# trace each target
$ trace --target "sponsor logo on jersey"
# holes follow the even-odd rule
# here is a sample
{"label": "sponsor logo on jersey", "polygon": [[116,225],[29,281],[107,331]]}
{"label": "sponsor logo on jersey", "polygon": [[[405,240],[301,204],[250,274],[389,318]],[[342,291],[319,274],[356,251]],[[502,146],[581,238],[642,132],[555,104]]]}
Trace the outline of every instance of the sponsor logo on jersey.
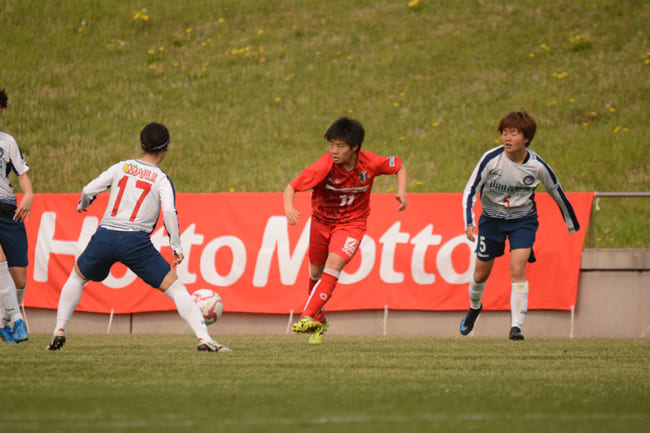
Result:
{"label": "sponsor logo on jersey", "polygon": [[154,172],[151,169],[143,168],[136,165],[128,163],[124,165],[123,170],[127,175],[135,176],[150,182],[154,182],[159,174]]}
{"label": "sponsor logo on jersey", "polygon": [[491,181],[487,183],[487,187],[491,190],[508,193],[512,193],[518,191],[527,191],[531,189],[523,186],[517,186],[507,185],[501,184],[495,181]]}
{"label": "sponsor logo on jersey", "polygon": [[370,186],[371,185],[366,185],[358,187],[344,188],[336,188],[335,186],[327,184],[326,186],[325,184],[325,189],[338,192],[349,193],[355,193],[364,192],[368,190]]}
{"label": "sponsor logo on jersey", "polygon": [[523,183],[526,185],[532,185],[534,181],[534,177],[532,175],[528,175],[523,179]]}
{"label": "sponsor logo on jersey", "polygon": [[359,173],[359,178],[360,182],[364,183],[368,181],[368,173],[364,171],[364,172]]}

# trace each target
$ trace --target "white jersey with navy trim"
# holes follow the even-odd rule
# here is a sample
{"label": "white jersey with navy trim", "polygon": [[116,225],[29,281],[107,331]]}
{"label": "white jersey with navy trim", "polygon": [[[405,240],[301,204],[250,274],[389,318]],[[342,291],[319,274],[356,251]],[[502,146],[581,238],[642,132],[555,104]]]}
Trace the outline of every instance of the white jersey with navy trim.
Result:
{"label": "white jersey with navy trim", "polygon": [[153,231],[162,208],[164,225],[169,235],[170,245],[175,254],[182,253],[175,199],[175,192],[172,182],[159,167],[138,160],[134,159],[119,162],[105,171],[83,188],[81,200],[79,204],[79,210],[83,210],[93,201],[97,194],[111,187],[108,205],[99,226],[112,230],[127,231],[143,231],[149,234]]}
{"label": "white jersey with navy trim", "polygon": [[546,190],[558,205],[568,228],[571,233],[579,229],[579,224],[572,207],[551,167],[547,164],[532,150],[526,149],[528,155],[525,161],[520,164],[512,161],[507,157],[504,146],[499,146],[485,152],[474,169],[466,185],[463,196],[463,214],[465,227],[476,225],[473,209],[478,193],[480,193],[483,214],[489,217],[510,220],[538,214],[534,198],[535,189],[541,181]]}
{"label": "white jersey with navy trim", "polygon": [[17,202],[13,188],[8,178],[12,172],[17,175],[21,175],[28,171],[29,167],[24,159],[21,151],[15,139],[10,135],[0,130],[0,202],[16,205]]}

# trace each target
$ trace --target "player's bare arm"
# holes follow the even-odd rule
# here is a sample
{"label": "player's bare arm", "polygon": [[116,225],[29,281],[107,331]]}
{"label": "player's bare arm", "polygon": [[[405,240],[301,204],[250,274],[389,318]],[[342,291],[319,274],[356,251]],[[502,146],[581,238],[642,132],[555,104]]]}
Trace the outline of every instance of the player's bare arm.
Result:
{"label": "player's bare arm", "polygon": [[30,179],[26,173],[22,173],[24,174],[18,176],[18,179],[21,190],[24,194],[18,205],[13,218],[16,221],[20,222],[27,221],[29,217],[32,208],[33,200],[33,193],[32,184]]}
{"label": "player's bare arm", "polygon": [[293,225],[297,224],[298,219],[301,215],[299,211],[295,209],[293,205],[295,196],[295,190],[290,183],[285,189],[284,194],[284,203],[285,213],[287,220],[288,224]]}

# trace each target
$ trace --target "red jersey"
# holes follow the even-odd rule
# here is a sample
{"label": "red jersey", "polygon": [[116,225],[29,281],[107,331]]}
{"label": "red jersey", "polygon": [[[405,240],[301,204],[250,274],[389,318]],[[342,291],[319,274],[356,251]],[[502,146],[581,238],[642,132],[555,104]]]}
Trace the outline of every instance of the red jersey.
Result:
{"label": "red jersey", "polygon": [[401,159],[393,156],[389,157],[381,156],[369,151],[359,150],[358,159],[353,170],[348,171],[341,166],[334,163],[330,153],[326,153],[305,169],[290,183],[296,191],[305,191],[313,188],[312,201],[312,218],[319,222],[327,224],[357,221],[365,222],[370,212],[370,194],[375,176],[390,174],[396,174],[401,167]]}

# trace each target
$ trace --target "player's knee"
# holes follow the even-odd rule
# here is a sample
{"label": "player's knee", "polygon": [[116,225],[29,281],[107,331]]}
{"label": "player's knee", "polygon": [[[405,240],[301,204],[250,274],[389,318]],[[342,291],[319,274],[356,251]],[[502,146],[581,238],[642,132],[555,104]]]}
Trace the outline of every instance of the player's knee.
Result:
{"label": "player's knee", "polygon": [[525,279],[525,262],[522,264],[515,264],[511,265],[510,269],[510,273],[511,281],[516,282],[524,281]]}

